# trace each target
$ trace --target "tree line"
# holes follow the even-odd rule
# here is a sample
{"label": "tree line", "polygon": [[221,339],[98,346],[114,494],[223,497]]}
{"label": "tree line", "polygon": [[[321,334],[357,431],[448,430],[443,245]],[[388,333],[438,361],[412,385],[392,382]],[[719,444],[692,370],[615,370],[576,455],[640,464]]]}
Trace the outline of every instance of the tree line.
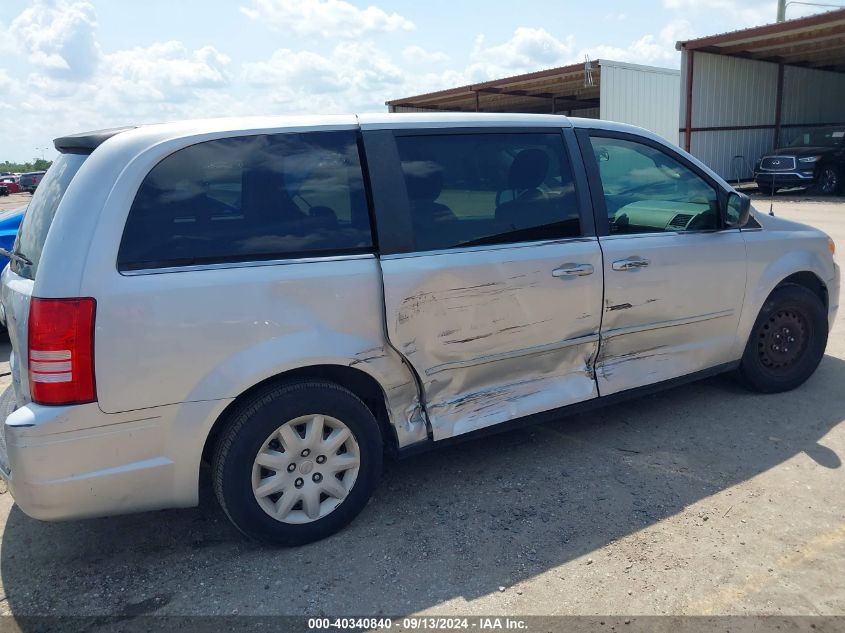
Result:
{"label": "tree line", "polygon": [[0,162],[0,172],[6,172],[21,173],[37,171],[46,171],[53,162],[40,158],[36,158],[31,161],[24,163],[15,163],[8,161]]}

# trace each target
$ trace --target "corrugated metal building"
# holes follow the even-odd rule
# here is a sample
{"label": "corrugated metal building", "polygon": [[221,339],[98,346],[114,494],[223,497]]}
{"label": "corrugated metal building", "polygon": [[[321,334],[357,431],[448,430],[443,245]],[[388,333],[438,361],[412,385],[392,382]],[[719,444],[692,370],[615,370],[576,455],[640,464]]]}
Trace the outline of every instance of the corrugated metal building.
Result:
{"label": "corrugated metal building", "polygon": [[681,53],[680,145],[729,180],[751,178],[754,163],[764,154],[784,144],[808,128],[845,123],[845,9],[794,20],[681,42],[677,46]]}
{"label": "corrugated metal building", "polygon": [[678,138],[678,105],[680,98],[680,74],[678,70],[646,66],[601,59],[583,64],[577,64],[419,95],[392,100],[386,103],[391,112],[426,111],[464,111],[550,113],[614,120],[644,127],[675,143]]}

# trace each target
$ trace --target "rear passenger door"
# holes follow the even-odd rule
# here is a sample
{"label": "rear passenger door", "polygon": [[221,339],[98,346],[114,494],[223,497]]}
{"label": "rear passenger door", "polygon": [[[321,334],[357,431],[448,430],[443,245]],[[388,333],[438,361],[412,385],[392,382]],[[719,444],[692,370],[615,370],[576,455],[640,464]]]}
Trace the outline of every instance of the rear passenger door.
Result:
{"label": "rear passenger door", "polygon": [[412,365],[421,382],[425,406],[435,439],[441,439],[598,396],[591,367],[597,350],[602,298],[601,254],[593,227],[586,184],[572,133],[558,128],[505,130],[492,129],[366,130],[364,140],[372,183],[384,285],[387,334],[391,343]]}

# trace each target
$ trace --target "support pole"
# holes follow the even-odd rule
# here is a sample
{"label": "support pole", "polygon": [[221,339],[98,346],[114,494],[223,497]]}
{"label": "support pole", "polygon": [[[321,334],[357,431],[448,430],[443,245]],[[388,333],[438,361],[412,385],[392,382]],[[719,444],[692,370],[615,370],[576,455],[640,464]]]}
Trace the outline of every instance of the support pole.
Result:
{"label": "support pole", "polygon": [[687,51],[686,102],[685,129],[684,148],[688,153],[691,148],[692,118],[693,81],[694,73],[694,50]]}
{"label": "support pole", "polygon": [[784,73],[784,64],[779,62],[778,66],[777,87],[774,132],[773,145],[773,149],[778,149],[781,129],[782,107],[783,95]]}

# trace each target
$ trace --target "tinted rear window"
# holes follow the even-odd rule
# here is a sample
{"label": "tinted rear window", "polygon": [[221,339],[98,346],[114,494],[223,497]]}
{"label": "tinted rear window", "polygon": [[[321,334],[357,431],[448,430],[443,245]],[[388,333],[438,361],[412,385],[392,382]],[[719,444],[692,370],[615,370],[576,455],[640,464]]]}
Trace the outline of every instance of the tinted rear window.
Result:
{"label": "tinted rear window", "polygon": [[32,265],[25,264],[18,260],[12,260],[10,266],[13,271],[26,278],[34,279],[49,230],[60,202],[71,181],[88,156],[81,154],[61,154],[52,165],[41,181],[29,205],[16,240],[15,251],[32,261]]}
{"label": "tinted rear window", "polygon": [[185,265],[369,252],[373,243],[355,132],[341,131],[237,137],[205,142],[180,150],[161,161],[145,178],[132,205],[119,250],[118,266],[121,271]]}

